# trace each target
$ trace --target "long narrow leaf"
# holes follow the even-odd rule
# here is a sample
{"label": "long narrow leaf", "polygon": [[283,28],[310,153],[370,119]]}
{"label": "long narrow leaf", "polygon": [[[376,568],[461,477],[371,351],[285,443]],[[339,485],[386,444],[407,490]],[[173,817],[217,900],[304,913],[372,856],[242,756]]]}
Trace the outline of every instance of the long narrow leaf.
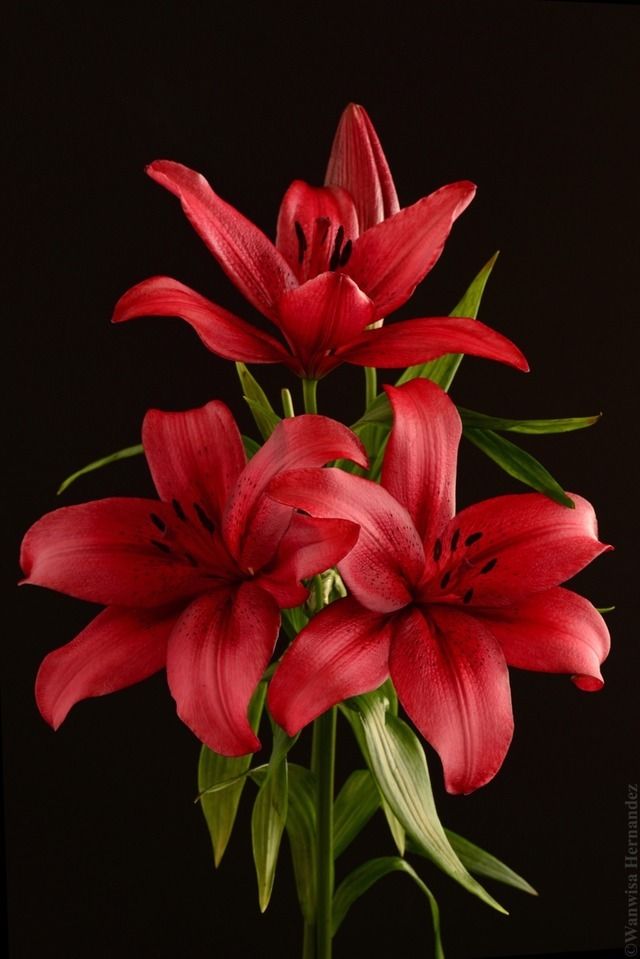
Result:
{"label": "long narrow leaf", "polygon": [[257,879],[259,905],[261,912],[265,911],[269,903],[272,892],[281,840],[287,816],[288,784],[288,769],[286,760],[282,760],[268,772],[260,788],[254,804],[251,823],[252,829],[252,847]]}
{"label": "long narrow leaf", "polygon": [[[315,778],[309,770],[291,762],[288,766],[288,794],[287,817],[285,827],[289,838],[297,890],[302,913],[307,922],[313,923],[316,909],[316,825]],[[251,778],[260,786],[266,781],[267,767],[257,767],[250,771]]]}
{"label": "long narrow leaf", "polygon": [[535,458],[515,444],[491,430],[485,430],[466,428],[463,433],[470,441],[495,462],[509,475],[564,506],[574,509],[574,503],[565,493],[560,485],[553,477]]}
{"label": "long narrow leaf", "polygon": [[393,872],[401,872],[409,876],[427,897],[430,906],[434,932],[435,959],[444,959],[440,934],[439,909],[434,896],[415,871],[404,859],[397,857],[381,857],[369,861],[357,868],[344,879],[336,891],[333,902],[333,936],[337,932],[349,909],[357,899],[361,896],[374,884],[385,876]]}
{"label": "long narrow leaf", "polygon": [[505,864],[495,857],[470,841],[448,829],[445,831],[452,846],[464,864],[471,872],[491,878],[532,895],[538,895],[537,891],[522,877]]}
{"label": "long narrow leaf", "polygon": [[378,690],[351,700],[348,710],[352,715],[352,723],[361,725],[366,745],[366,758],[373,776],[383,796],[411,839],[429,859],[469,891],[500,912],[506,911],[468,872],[451,846],[436,811],[423,747],[408,725],[388,712],[388,699]]}
{"label": "long narrow leaf", "polygon": [[457,407],[464,427],[540,435],[569,432],[586,428],[592,426],[600,420],[602,414],[582,417],[547,419],[536,419],[518,420],[494,417],[464,408]]}
{"label": "long narrow leaf", "polygon": [[56,495],[60,495],[63,492],[80,477],[117,461],[139,455],[144,452],[142,444],[136,444],[136,445],[128,447],[95,461],[85,466],[68,476],[58,487]]}
{"label": "long narrow leaf", "polygon": [[[397,381],[397,386],[411,379],[418,377],[428,378],[442,387],[445,391],[449,389],[462,359],[462,354],[449,354],[426,363],[410,367],[403,373]],[[454,317],[467,317],[476,319],[486,285],[498,256],[498,252],[484,265],[450,315]]]}
{"label": "long narrow leaf", "polygon": [[376,784],[368,770],[354,770],[343,785],[335,801],[334,810],[334,858],[338,857],[361,831],[380,806],[380,797]]}
{"label": "long narrow leaf", "polygon": [[244,363],[236,362],[236,367],[245,399],[250,408],[257,426],[265,440],[269,437],[276,425],[280,422],[280,418],[271,405],[266,394],[260,385],[250,372]]}
{"label": "long narrow leaf", "polygon": [[[198,770],[198,786],[202,809],[212,842],[215,866],[218,867],[226,849],[233,829],[241,796],[252,758],[251,754],[239,757],[225,757],[214,752],[203,745],[201,749]],[[262,713],[266,692],[266,683],[260,683],[252,699],[249,709],[249,719],[253,729],[257,731]]]}

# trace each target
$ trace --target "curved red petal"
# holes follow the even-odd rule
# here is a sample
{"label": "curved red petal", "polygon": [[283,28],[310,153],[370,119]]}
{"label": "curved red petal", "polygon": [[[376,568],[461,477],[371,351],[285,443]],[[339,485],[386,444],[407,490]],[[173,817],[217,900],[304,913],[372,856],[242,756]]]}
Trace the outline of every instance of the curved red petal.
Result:
{"label": "curved red petal", "polygon": [[308,378],[319,379],[341,362],[335,352],[358,337],[375,318],[374,304],[349,277],[340,273],[326,272],[312,279],[284,295],[279,302],[280,327]]}
{"label": "curved red petal", "polygon": [[325,178],[326,185],[344,187],[353,198],[358,216],[360,233],[398,212],[399,208],[398,198],[388,164],[376,132],[366,111],[362,106],[350,103],[344,111],[339,122],[332,146]]}
{"label": "curved red petal", "polygon": [[112,319],[115,323],[145,316],[165,316],[178,317],[189,323],[209,350],[226,359],[251,363],[290,363],[291,359],[284,347],[274,338],[212,302],[178,281],[169,277],[157,276],[145,280],[128,290],[117,302]]}
{"label": "curved red petal", "polygon": [[501,362],[525,372],[529,369],[527,361],[520,351],[510,340],[475,319],[452,317],[429,317],[402,321],[364,332],[341,352],[339,360],[359,365],[393,368],[425,362],[449,353],[464,353]]}
{"label": "curved red petal", "polygon": [[570,509],[536,492],[496,497],[468,507],[451,520],[442,533],[442,555],[439,575],[448,572],[446,589],[434,584],[430,586],[429,599],[437,602],[447,593],[449,603],[463,600],[471,606],[506,606],[568,580],[600,554],[612,548],[598,541],[596,519],[592,506],[581,497],[570,494],[576,508]]}
{"label": "curved red petal", "polygon": [[415,379],[398,388],[385,387],[394,415],[393,426],[385,452],[381,483],[408,511],[426,547],[433,548],[433,543],[427,543],[455,513],[456,474],[458,447],[462,429],[461,420],[454,404],[440,387],[426,379]]}
{"label": "curved red petal", "polygon": [[367,692],[378,687],[388,677],[388,656],[391,631],[387,617],[367,611],[353,598],[349,597],[333,603],[315,616],[289,647],[279,665],[269,686],[268,703],[271,715],[291,736],[331,707],[348,697]]}
{"label": "curved red petal", "polygon": [[72,706],[84,699],[99,696],[122,689],[146,679],[165,666],[167,641],[177,614],[166,610],[130,610],[112,607],[103,611],[71,642],[47,655],[40,666],[36,681],[36,701],[43,717],[55,730],[63,722]]}
{"label": "curved red petal", "polygon": [[166,160],[158,160],[149,165],[146,171],[150,177],[177,196],[188,219],[229,278],[252,304],[269,318],[275,319],[275,303],[282,292],[297,285],[296,277],[281,254],[261,230],[216,194],[203,176],[178,163]]}
{"label": "curved red petal", "polygon": [[200,408],[183,412],[148,411],[143,421],[142,438],[144,449],[158,494],[166,502],[178,501],[184,511],[195,512],[195,520],[201,524],[195,504],[199,506],[215,525],[219,526],[225,506],[246,464],[246,457],[241,437],[233,416],[225,404],[219,401],[212,401]]}
{"label": "curved red petal", "polygon": [[366,468],[367,460],[363,445],[347,427],[326,417],[306,414],[281,421],[263,446],[252,458],[243,472],[229,501],[223,524],[225,539],[233,555],[257,569],[270,560],[288,524],[285,520],[286,514],[281,511],[272,517],[272,504],[263,504],[262,509],[274,522],[255,522],[256,511],[261,508],[260,500],[266,487],[277,474],[294,468],[319,467],[335,459],[346,458]]}
{"label": "curved red petal", "polygon": [[508,664],[518,668],[536,671],[570,674],[575,684],[584,691],[598,691],[604,684],[599,666],[607,657],[610,646],[609,631],[602,617],[588,600],[566,589],[556,587],[539,593],[512,606],[474,610],[473,614],[483,622],[500,643]]}
{"label": "curved red petal", "polygon": [[402,608],[412,600],[412,586],[421,576],[424,566],[424,553],[422,544],[408,513],[385,489],[370,481],[333,468],[321,470],[294,470],[274,480],[268,491],[269,495],[288,505],[302,509],[317,517],[348,519],[362,528],[357,543],[338,568],[349,588],[365,608],[377,612],[388,612]]}
{"label": "curved red petal", "polygon": [[212,584],[201,571],[191,565],[163,539],[158,527],[158,520],[167,529],[178,521],[171,507],[159,501],[129,498],[112,498],[59,509],[46,515],[33,525],[23,539],[20,562],[25,574],[23,582],[48,588],[82,599],[106,605],[151,608],[194,596]]}
{"label": "curved red petal", "polygon": [[338,187],[314,187],[299,180],[293,182],[286,192],[281,204],[278,219],[276,245],[301,283],[339,265],[343,255],[348,256],[351,245],[358,235],[358,222],[353,200],[346,191]]}
{"label": "curved red petal", "polygon": [[486,627],[471,617],[456,611],[433,606],[426,616],[415,608],[398,619],[391,644],[390,657],[390,672],[402,705],[423,736],[437,751],[443,764],[446,790],[452,793],[469,793],[491,780],[500,768],[512,739],[513,723],[507,665],[499,644]]}
{"label": "curved red petal", "polygon": [[167,676],[171,692],[177,704],[178,715],[200,740],[217,753],[230,756],[247,754],[260,748],[260,743],[250,726],[247,715],[249,703],[273,652],[278,632],[280,618],[278,608],[273,598],[253,583],[247,582],[234,591],[221,591],[201,596],[187,608],[174,627],[167,648]]}
{"label": "curved red petal", "polygon": [[437,262],[454,222],[473,199],[476,187],[468,181],[461,181],[443,187],[371,228],[361,235],[354,244],[351,256],[344,269],[375,303],[378,317],[384,317],[407,301],[417,285]]}
{"label": "curved red petal", "polygon": [[358,539],[360,529],[356,524],[346,520],[319,519],[294,513],[289,526],[281,540],[275,556],[256,581],[275,598],[282,609],[302,604],[308,596],[308,590],[300,584],[302,580],[325,571],[333,566],[351,550]]}

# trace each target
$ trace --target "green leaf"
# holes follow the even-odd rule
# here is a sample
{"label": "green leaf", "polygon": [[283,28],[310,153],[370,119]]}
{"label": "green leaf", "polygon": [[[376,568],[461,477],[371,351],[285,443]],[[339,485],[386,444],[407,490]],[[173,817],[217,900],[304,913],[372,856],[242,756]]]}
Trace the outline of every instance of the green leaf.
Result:
{"label": "green leaf", "polygon": [[564,506],[574,509],[574,503],[565,493],[560,485],[542,465],[532,456],[510,441],[491,430],[481,430],[467,427],[463,433],[470,441],[495,462],[509,475]]}
{"label": "green leaf", "polygon": [[356,770],[348,777],[335,800],[334,809],[334,858],[338,857],[361,831],[380,806],[380,794],[369,770]]}
{"label": "green leaf", "polygon": [[550,434],[568,432],[583,429],[593,425],[598,422],[602,414],[592,416],[568,418],[518,420],[494,417],[464,408],[457,407],[464,427],[532,434]]}
{"label": "green leaf", "polygon": [[236,368],[240,381],[244,397],[252,413],[259,430],[265,441],[269,437],[281,419],[271,405],[265,392],[243,362],[236,362]]}
{"label": "green leaf", "polygon": [[[201,749],[198,770],[198,785],[200,802],[212,842],[215,866],[218,867],[225,851],[232,832],[242,791],[252,758],[252,754],[239,757],[227,757],[219,755],[203,745]],[[266,692],[266,683],[260,683],[252,699],[249,709],[249,718],[252,728],[257,731],[262,713]]]}
{"label": "green leaf", "polygon": [[64,491],[81,476],[99,469],[112,463],[124,459],[139,455],[144,452],[142,444],[138,444],[123,449],[93,462],[76,471],[65,479],[58,488],[56,495],[60,495]]}
{"label": "green leaf", "polygon": [[[396,380],[396,385],[400,385],[416,377],[428,378],[442,387],[445,391],[449,389],[462,359],[463,354],[448,354],[426,363],[410,367]],[[450,315],[454,317],[469,317],[476,320],[486,284],[498,257],[498,252],[484,265]]]}
{"label": "green leaf", "polygon": [[616,607],[614,606],[609,606],[607,607],[596,607],[597,613],[598,611],[601,615],[604,614],[614,611]]}
{"label": "green leaf", "polygon": [[333,903],[333,936],[337,932],[351,905],[374,884],[383,877],[393,872],[401,872],[410,876],[427,898],[430,906],[434,930],[435,959],[444,959],[440,935],[439,910],[434,896],[409,863],[398,857],[381,857],[370,860],[357,868],[345,878],[335,892]]}
{"label": "green leaf", "polygon": [[[351,428],[363,441],[371,458],[375,456],[380,450],[381,434],[369,432],[371,426],[380,425],[390,428],[391,420],[391,409],[385,393],[380,393],[367,408],[365,413]],[[428,378],[439,385],[447,392],[462,359],[462,354],[448,354],[434,360],[407,368],[396,381],[396,387],[418,377]],[[498,256],[497,252],[482,268],[450,315],[452,316],[477,318],[478,312],[486,284]]]}
{"label": "green leaf", "polygon": [[380,690],[350,700],[345,712],[351,715],[352,724],[360,724],[366,744],[366,758],[373,776],[384,798],[414,844],[441,869],[472,893],[500,912],[506,912],[470,874],[463,865],[450,844],[436,812],[425,755],[420,742],[407,724],[391,714],[387,697]]}
{"label": "green leaf", "polygon": [[523,878],[505,864],[491,854],[485,851],[470,841],[450,830],[446,829],[445,831],[452,846],[463,863],[471,872],[491,878],[532,895],[538,895],[537,891]]}
{"label": "green leaf", "polygon": [[251,823],[252,829],[252,846],[257,878],[259,906],[262,913],[266,910],[271,896],[282,835],[287,817],[288,769],[286,759],[266,771],[265,779],[260,787],[254,804]]}
{"label": "green leaf", "polygon": [[286,828],[291,850],[296,886],[301,910],[306,923],[313,923],[315,919],[316,905],[316,789],[315,778],[309,770],[295,764],[289,764],[289,792]]}

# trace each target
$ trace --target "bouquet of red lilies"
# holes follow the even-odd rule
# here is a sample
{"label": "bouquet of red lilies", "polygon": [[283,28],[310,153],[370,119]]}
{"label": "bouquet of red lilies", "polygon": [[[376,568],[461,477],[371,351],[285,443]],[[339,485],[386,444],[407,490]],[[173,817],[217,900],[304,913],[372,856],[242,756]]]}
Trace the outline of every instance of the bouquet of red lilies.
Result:
{"label": "bouquet of red lilies", "polygon": [[[39,712],[56,729],[78,701],[135,684],[163,668],[180,717],[200,740],[199,794],[218,865],[230,838],[244,785],[249,778],[258,786],[251,820],[260,909],[269,904],[283,832],[288,834],[303,925],[303,959],[328,959],[336,932],[354,900],[390,871],[405,871],[425,894],[431,908],[436,956],[443,957],[436,901],[405,853],[425,857],[492,908],[504,911],[473,874],[533,892],[528,883],[495,857],[441,826],[433,799],[422,739],[438,751],[448,792],[469,793],[491,780],[501,767],[514,731],[507,667],[568,674],[580,690],[598,691],[610,638],[600,610],[561,585],[609,547],[599,542],[593,506],[576,494],[567,495],[544,467],[502,433],[552,433],[589,427],[598,417],[527,421],[500,419],[455,406],[447,393],[464,353],[529,369],[517,346],[475,318],[495,257],[480,271],[451,315],[388,322],[439,259],[454,222],[474,197],[473,183],[454,182],[402,209],[377,134],[363,107],[351,104],[340,119],[322,188],[295,181],[282,199],[274,242],[214,192],[202,176],[175,162],[156,160],[146,172],[178,197],[189,220],[231,281],[274,327],[266,333],[169,276],[151,277],[127,291],[115,306],[114,322],[150,315],[182,317],[210,351],[237,364],[239,381],[263,442],[241,435],[229,407],[217,399],[189,412],[148,411],[142,426],[142,443],[84,468],[81,473],[123,456],[144,452],[159,498],[110,498],[55,510],[36,522],[24,537],[21,558],[25,581],[107,607],[73,640],[44,658],[36,680]],[[532,491],[495,497],[455,512],[457,453],[462,434]],[[365,368],[363,416],[350,427],[318,413],[317,384],[344,362]],[[334,861],[381,808],[398,852],[366,861],[334,886]],[[281,390],[281,417],[246,364],[282,364],[302,379],[302,413],[296,414],[290,390]],[[334,766],[337,710],[345,716],[362,753],[362,768],[354,770],[335,795]],[[290,761],[290,751],[307,725],[313,728],[310,769]],[[404,369],[396,384],[378,390],[377,367]],[[270,730],[270,761],[252,766],[252,758]]]}

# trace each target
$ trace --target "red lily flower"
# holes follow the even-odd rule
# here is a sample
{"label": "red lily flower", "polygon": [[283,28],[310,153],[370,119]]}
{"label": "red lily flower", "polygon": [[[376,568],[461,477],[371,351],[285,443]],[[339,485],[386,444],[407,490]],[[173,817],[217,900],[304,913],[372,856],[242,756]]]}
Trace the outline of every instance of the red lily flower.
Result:
{"label": "red lily flower", "polygon": [[27,582],[108,606],[70,643],[50,653],[41,664],[36,683],[36,698],[43,717],[56,729],[76,702],[132,685],[166,666],[168,682],[180,717],[209,748],[231,756],[255,751],[260,745],[247,720],[247,706],[273,652],[280,623],[280,609],[300,605],[309,593],[299,581],[332,566],[355,542],[359,528],[350,521],[324,521],[301,515],[263,496],[264,487],[278,472],[302,464],[318,467],[342,455],[367,465],[359,443],[347,428],[324,417],[303,416],[283,421],[247,465],[239,431],[228,408],[216,400],[199,409],[181,413],[148,412],[143,423],[143,444],[159,499],[111,498],[56,510],[35,523],[24,538],[20,560]]}
{"label": "red lily flower", "polygon": [[525,358],[509,340],[474,319],[444,317],[420,318],[373,330],[369,327],[405,303],[439,257],[454,221],[472,200],[476,188],[468,180],[450,184],[400,211],[391,176],[372,124],[361,107],[349,107],[340,122],[327,173],[328,185],[316,188],[296,180],[287,190],[279,212],[275,246],[258,228],[217,195],[202,176],[180,164],[164,160],[154,161],[147,169],[148,174],[180,199],[184,212],[217,261],[246,299],[276,326],[280,338],[259,330],[170,277],[153,277],[133,287],[116,303],[114,323],[145,315],[179,316],[191,325],[209,349],[224,358],[252,363],[282,363],[300,376],[317,380],[344,362],[368,366],[402,367],[452,352],[469,353],[528,369]]}
{"label": "red lily flower", "polygon": [[442,758],[447,791],[468,793],[490,780],[500,768],[512,736],[513,724],[507,666],[569,674],[581,690],[598,690],[603,683],[599,667],[609,649],[609,634],[601,616],[587,600],[559,586],[607,548],[597,540],[595,516],[589,503],[574,495],[575,509],[568,509],[539,494],[505,495],[473,505],[455,515],[455,473],[461,423],[454,405],[439,387],[427,380],[414,380],[399,388],[387,388],[395,419],[385,458],[381,486],[335,469],[294,471],[275,480],[268,491],[281,502],[301,508],[314,516],[350,518],[361,525],[360,539],[338,567],[352,595],[334,603],[315,617],[285,653],[269,689],[269,707],[275,720],[291,734],[341,700],[377,688],[390,674],[405,711]]}

